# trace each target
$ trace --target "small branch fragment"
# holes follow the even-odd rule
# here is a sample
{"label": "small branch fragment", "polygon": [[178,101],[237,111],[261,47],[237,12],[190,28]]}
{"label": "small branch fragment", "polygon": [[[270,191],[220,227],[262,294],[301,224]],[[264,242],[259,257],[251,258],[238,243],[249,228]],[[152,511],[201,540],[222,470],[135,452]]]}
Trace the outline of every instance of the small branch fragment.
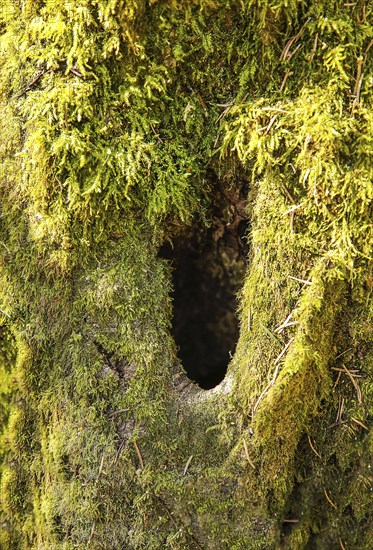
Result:
{"label": "small branch fragment", "polygon": [[197,98],[201,105],[204,110],[207,111],[207,107],[206,104],[203,99],[199,91],[198,90],[194,90],[195,94],[196,94]]}
{"label": "small branch fragment", "polygon": [[320,454],[317,451],[313,445],[311,439],[309,435],[308,434],[308,438],[309,444],[312,450],[315,454],[317,457],[321,459],[322,458]]}
{"label": "small branch fragment", "polygon": [[133,443],[137,454],[140,462],[140,464],[142,471],[144,468],[144,464],[142,456],[139,448],[136,441],[133,442]]}
{"label": "small branch fragment", "polygon": [[285,346],[281,353],[279,355],[276,359],[274,363],[274,365],[278,365],[277,364],[281,359],[286,352],[289,347],[294,340],[294,338],[293,336]]}
{"label": "small branch fragment", "polygon": [[271,112],[287,114],[291,114],[290,111],[285,110],[280,108],[268,107],[264,107],[263,106],[262,111],[267,111]]}
{"label": "small branch fragment", "polygon": [[183,476],[185,476],[188,470],[188,469],[193,457],[193,455],[191,455],[188,459],[183,472]]}
{"label": "small branch fragment", "polygon": [[281,333],[284,328],[285,328],[292,317],[293,316],[293,312],[291,312],[285,320],[274,332],[277,333]]}
{"label": "small branch fragment", "polygon": [[302,207],[302,204],[297,204],[293,206],[286,211],[282,214],[284,216],[288,214],[291,214],[296,210]]}
{"label": "small branch fragment", "polygon": [[341,372],[339,372],[337,378],[337,379],[333,387],[333,391],[334,391],[338,384],[341,376]]}
{"label": "small branch fragment", "polygon": [[94,534],[95,528],[95,521],[92,525],[92,526],[89,537],[87,543],[87,549],[89,550],[91,541]]}
{"label": "small branch fragment", "polygon": [[315,55],[317,50],[318,40],[318,33],[316,33],[313,47],[312,54],[310,55],[308,59],[309,61],[313,61]]}
{"label": "small branch fragment", "polygon": [[326,498],[331,505],[334,509],[338,509],[337,508],[333,501],[332,501],[325,488],[324,489],[324,493]]}
{"label": "small branch fragment", "polygon": [[351,373],[345,366],[346,365],[342,365],[343,368],[345,373],[347,374],[351,381],[355,389],[357,394],[358,404],[361,404],[362,402],[362,397],[360,388],[354,377]]}
{"label": "small branch fragment", "polygon": [[278,115],[276,113],[270,120],[267,126],[262,129],[265,136],[266,135],[269,133],[269,132],[276,119]]}
{"label": "small branch fragment", "polygon": [[279,362],[291,344],[294,340],[294,337],[289,340],[289,341],[278,357],[276,358],[275,363],[276,367],[273,376],[271,380],[267,385],[261,394],[253,407],[252,415],[253,413],[253,416],[259,404],[264,397],[271,386],[273,386],[277,378],[278,373],[279,369]]}
{"label": "small branch fragment", "polygon": [[290,201],[291,202],[292,202],[295,206],[296,202],[286,187],[282,182],[281,185],[281,186],[285,194]]}
{"label": "small branch fragment", "polygon": [[301,520],[297,519],[292,519],[288,518],[290,519],[284,519],[283,522],[286,523],[297,523]]}
{"label": "small branch fragment", "polygon": [[244,448],[245,456],[248,462],[253,469],[255,469],[255,465],[254,464],[250,458],[248,451],[248,449],[247,444],[245,439],[243,439],[243,444]]}
{"label": "small branch fragment", "polygon": [[364,424],[360,421],[356,419],[353,417],[351,417],[351,420],[361,427],[366,430],[369,430],[369,428]]}
{"label": "small branch fragment", "polygon": [[291,276],[288,276],[288,278],[289,278],[296,281],[300,282],[307,285],[311,285],[312,283],[312,281],[306,280]]}
{"label": "small branch fragment", "polygon": [[[280,61],[285,61],[291,59],[291,58],[294,54],[296,50],[293,50],[293,52],[290,52],[290,48],[297,43],[301,36],[305,27],[308,23],[310,21],[309,17],[296,35],[289,39],[284,48],[282,52],[280,57]],[[295,49],[298,49],[299,45],[298,47]]]}
{"label": "small branch fragment", "polygon": [[343,412],[344,412],[345,402],[344,398],[341,398],[340,396],[339,401],[337,415],[335,425],[337,425],[340,423],[341,423]]}
{"label": "small branch fragment", "polygon": [[47,72],[45,68],[40,70],[36,71],[32,78],[27,85],[25,89],[16,96],[16,99],[19,99],[32,89],[45,73]]}
{"label": "small branch fragment", "polygon": [[285,74],[279,91],[282,92],[284,91],[286,84],[287,80],[293,73],[292,71],[288,70],[287,70]]}
{"label": "small branch fragment", "polygon": [[98,474],[96,479],[96,483],[97,483],[101,475],[103,468],[104,462],[105,452],[103,452],[99,468]]}

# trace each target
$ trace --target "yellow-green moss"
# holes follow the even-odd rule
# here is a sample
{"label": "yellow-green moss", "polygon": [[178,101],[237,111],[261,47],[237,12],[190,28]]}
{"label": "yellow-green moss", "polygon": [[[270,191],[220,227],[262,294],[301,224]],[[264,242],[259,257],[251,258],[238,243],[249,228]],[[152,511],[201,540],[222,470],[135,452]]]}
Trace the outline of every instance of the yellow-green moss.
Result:
{"label": "yellow-green moss", "polygon": [[[208,549],[331,548],[370,548],[371,451],[372,339],[373,168],[372,67],[372,7],[366,2],[191,0],[127,0],[5,1],[0,9],[0,199],[0,345],[1,545],[5,548],[204,548]],[[179,228],[193,225],[196,219],[208,223],[208,204],[214,200],[217,178],[228,188],[248,181],[249,254],[246,280],[240,295],[240,337],[225,387],[201,395],[196,388],[183,389],[170,330],[172,314],[170,265],[157,257],[159,246]]]}

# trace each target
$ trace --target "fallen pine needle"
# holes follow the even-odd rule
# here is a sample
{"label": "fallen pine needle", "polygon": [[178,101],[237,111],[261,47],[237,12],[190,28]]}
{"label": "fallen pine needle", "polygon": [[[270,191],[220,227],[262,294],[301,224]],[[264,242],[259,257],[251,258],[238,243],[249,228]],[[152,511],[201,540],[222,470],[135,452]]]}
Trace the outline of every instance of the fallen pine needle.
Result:
{"label": "fallen pine needle", "polygon": [[286,523],[297,523],[301,520],[297,519],[284,519],[283,522]]}
{"label": "fallen pine needle", "polygon": [[325,488],[324,489],[324,493],[326,498],[331,505],[334,509],[337,509],[336,505],[334,503],[329,496]]}
{"label": "fallen pine needle", "polygon": [[360,388],[350,371],[344,366],[346,365],[342,365],[343,369],[350,379],[356,391],[357,395],[358,403],[360,404],[362,403],[362,399],[361,392]]}
{"label": "fallen pine needle", "polygon": [[308,434],[308,438],[309,444],[312,450],[315,454],[315,455],[321,459],[322,458],[320,454],[317,451],[313,445],[311,441],[311,439],[309,435]]}
{"label": "fallen pine needle", "polygon": [[99,479],[103,469],[104,462],[105,452],[103,452],[99,468],[98,474],[96,479],[96,483],[97,483]]}
{"label": "fallen pine needle", "polygon": [[245,456],[248,462],[252,467],[254,469],[255,469],[255,465],[254,464],[250,458],[248,451],[247,444],[245,439],[243,439],[243,444],[244,448]]}
{"label": "fallen pine needle", "polygon": [[294,338],[293,336],[285,346],[281,353],[279,355],[276,359],[274,363],[275,366],[281,359],[284,355],[291,344],[294,340]]}
{"label": "fallen pine needle", "polygon": [[141,469],[144,469],[144,464],[142,456],[139,448],[136,441],[134,441],[134,446],[140,462]]}
{"label": "fallen pine needle", "polygon": [[309,285],[313,284],[312,283],[311,281],[302,279],[300,278],[294,277],[289,275],[288,277],[293,280]]}
{"label": "fallen pine needle", "polygon": [[191,455],[188,459],[183,472],[183,476],[185,476],[188,470],[188,469],[193,457],[193,455]]}
{"label": "fallen pine needle", "polygon": [[360,421],[356,419],[353,417],[351,417],[351,420],[366,430],[369,430],[367,426]]}
{"label": "fallen pine needle", "polygon": [[89,537],[87,543],[87,549],[91,548],[90,547],[90,545],[95,529],[95,521],[92,525],[92,526]]}

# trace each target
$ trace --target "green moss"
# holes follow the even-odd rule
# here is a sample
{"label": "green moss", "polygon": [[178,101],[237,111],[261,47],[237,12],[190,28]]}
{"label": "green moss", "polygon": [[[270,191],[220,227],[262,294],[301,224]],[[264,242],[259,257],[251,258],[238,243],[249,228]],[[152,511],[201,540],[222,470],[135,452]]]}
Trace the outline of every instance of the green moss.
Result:
{"label": "green moss", "polygon": [[[0,437],[2,516],[1,545],[5,548],[221,548],[234,549],[370,547],[371,436],[372,352],[372,107],[371,8],[364,0],[352,5],[340,2],[197,0],[187,2],[130,0],[34,1],[6,3],[0,10],[0,49],[3,62],[0,72],[0,316]],[[209,207],[222,189],[241,189],[248,182],[249,252],[246,278],[239,297],[240,339],[224,385],[202,395],[195,386],[185,387],[172,335],[171,267],[157,256],[162,242],[209,221]]]}

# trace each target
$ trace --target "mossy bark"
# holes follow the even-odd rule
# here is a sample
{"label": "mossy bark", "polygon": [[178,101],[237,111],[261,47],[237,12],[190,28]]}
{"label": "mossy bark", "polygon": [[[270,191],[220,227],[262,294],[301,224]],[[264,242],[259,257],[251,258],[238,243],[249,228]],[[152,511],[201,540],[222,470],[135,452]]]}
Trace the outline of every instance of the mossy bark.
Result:
{"label": "mossy bark", "polygon": [[[1,231],[0,254],[0,367],[1,547],[8,549],[110,548],[137,549],[371,549],[372,442],[373,334],[373,210],[372,7],[369,2],[318,1],[152,0],[5,0],[0,9],[0,155]],[[211,238],[206,269],[214,279],[235,290],[243,267],[239,228],[242,217],[246,224],[247,264],[238,297],[239,337],[223,383],[205,391],[187,378],[178,359],[173,327],[173,271],[163,249],[182,244],[194,251],[207,235]],[[215,310],[214,331],[230,330],[231,309],[219,325],[220,308]],[[207,350],[197,342],[194,352]]]}

